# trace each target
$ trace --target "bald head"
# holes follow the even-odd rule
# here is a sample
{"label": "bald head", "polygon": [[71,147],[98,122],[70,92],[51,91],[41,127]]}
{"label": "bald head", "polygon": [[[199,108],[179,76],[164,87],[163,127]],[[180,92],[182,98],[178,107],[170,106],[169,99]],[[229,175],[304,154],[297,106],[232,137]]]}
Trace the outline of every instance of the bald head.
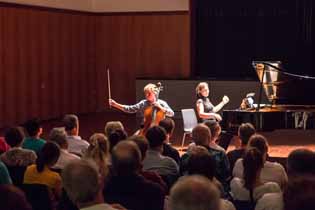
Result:
{"label": "bald head", "polygon": [[219,191],[215,185],[208,179],[202,176],[195,175],[191,176],[185,176],[178,180],[172,188],[170,192],[170,209],[173,210],[215,210],[219,209],[220,195]]}
{"label": "bald head", "polygon": [[211,134],[210,130],[206,125],[202,124],[198,124],[192,131],[192,135],[193,141],[197,144],[195,145],[208,146],[211,138]]}

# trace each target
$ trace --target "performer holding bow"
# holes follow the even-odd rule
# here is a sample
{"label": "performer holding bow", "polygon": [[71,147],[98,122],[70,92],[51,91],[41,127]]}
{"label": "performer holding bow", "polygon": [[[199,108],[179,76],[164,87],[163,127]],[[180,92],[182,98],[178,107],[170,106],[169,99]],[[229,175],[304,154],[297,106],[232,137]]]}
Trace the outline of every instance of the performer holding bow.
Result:
{"label": "performer holding bow", "polygon": [[118,103],[112,99],[109,99],[109,105],[114,107],[124,112],[131,113],[141,112],[144,117],[143,126],[143,128],[140,133],[145,134],[147,129],[154,125],[158,125],[159,121],[160,121],[165,118],[165,116],[169,117],[173,117],[174,116],[174,112],[173,111],[166,102],[158,98],[159,93],[161,88],[160,85],[157,85],[150,83],[144,87],[144,91],[145,99],[133,105],[125,105]]}
{"label": "performer holding bow", "polygon": [[196,90],[197,99],[196,106],[198,117],[202,120],[200,121],[212,120],[221,121],[222,117],[216,112],[220,111],[223,107],[223,106],[229,102],[229,98],[227,96],[223,96],[222,100],[219,104],[215,106],[210,102],[209,97],[209,87],[207,83],[206,82],[202,82],[197,85]]}

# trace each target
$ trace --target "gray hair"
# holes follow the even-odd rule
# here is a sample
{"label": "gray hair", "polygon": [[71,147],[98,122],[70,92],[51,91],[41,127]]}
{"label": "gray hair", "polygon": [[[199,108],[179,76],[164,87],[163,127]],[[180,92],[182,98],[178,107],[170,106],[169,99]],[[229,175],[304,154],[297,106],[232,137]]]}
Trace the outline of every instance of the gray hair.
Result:
{"label": "gray hair", "polygon": [[220,193],[215,184],[208,179],[202,176],[196,175],[191,176],[185,176],[179,179],[171,189],[170,194],[170,209],[173,210],[215,210],[219,209],[220,203]]}
{"label": "gray hair", "polygon": [[61,148],[63,145],[67,145],[67,139],[66,141],[67,136],[65,131],[64,128],[53,128],[50,132],[49,136],[49,140],[54,142],[58,144]]}
{"label": "gray hair", "polygon": [[63,186],[67,193],[69,197],[74,203],[79,204],[91,202],[95,199],[98,194],[101,187],[99,177],[98,168],[95,162],[84,160],[76,160],[66,165],[61,174]]}

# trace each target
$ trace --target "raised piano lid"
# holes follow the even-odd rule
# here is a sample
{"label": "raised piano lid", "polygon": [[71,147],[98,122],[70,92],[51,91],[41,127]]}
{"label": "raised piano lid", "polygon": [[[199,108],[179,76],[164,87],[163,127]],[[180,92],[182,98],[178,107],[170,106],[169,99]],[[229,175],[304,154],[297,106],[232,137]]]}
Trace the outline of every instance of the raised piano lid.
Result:
{"label": "raised piano lid", "polygon": [[315,77],[311,77],[302,75],[293,74],[286,71],[282,68],[280,61],[253,61],[252,64],[257,74],[264,91],[268,99],[273,106],[298,106],[296,107],[304,106],[311,107],[315,106],[315,96],[312,94],[315,94]]}

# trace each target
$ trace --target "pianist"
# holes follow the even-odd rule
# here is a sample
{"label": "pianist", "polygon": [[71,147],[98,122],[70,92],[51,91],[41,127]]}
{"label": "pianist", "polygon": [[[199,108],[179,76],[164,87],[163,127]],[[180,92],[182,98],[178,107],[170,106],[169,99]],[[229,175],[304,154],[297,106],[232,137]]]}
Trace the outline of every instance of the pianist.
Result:
{"label": "pianist", "polygon": [[222,100],[219,104],[215,106],[210,102],[209,97],[209,87],[207,83],[206,82],[202,82],[197,85],[196,90],[197,100],[196,104],[196,108],[198,115],[199,120],[203,122],[207,120],[213,120],[220,121],[222,120],[221,116],[216,112],[220,111],[223,107],[223,106],[229,102],[229,98],[227,96],[223,96]]}

